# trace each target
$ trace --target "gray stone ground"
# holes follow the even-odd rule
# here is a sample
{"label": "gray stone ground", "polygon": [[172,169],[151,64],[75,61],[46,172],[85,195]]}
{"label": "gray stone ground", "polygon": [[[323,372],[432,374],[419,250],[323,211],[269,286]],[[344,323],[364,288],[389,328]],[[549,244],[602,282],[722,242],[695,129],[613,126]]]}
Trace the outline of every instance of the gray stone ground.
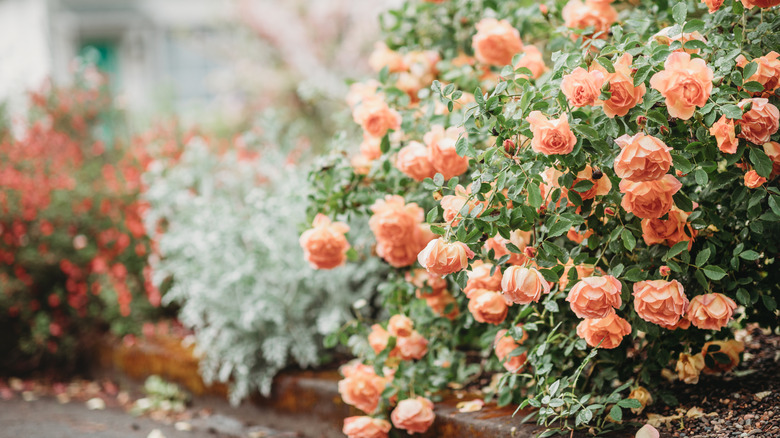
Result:
{"label": "gray stone ground", "polygon": [[89,410],[82,401],[60,404],[55,398],[45,397],[34,401],[26,402],[17,397],[12,400],[0,400],[0,438],[79,438],[83,437],[106,438],[224,438],[242,437],[253,438],[316,438],[336,436],[335,431],[322,429],[321,425],[301,423],[301,418],[287,418],[250,405],[233,408],[223,400],[216,398],[197,398],[195,407],[212,409],[214,413],[206,418],[194,418],[186,422],[192,427],[190,431],[177,430],[174,425],[155,421],[147,417],[135,417],[117,407],[110,407],[103,410]]}

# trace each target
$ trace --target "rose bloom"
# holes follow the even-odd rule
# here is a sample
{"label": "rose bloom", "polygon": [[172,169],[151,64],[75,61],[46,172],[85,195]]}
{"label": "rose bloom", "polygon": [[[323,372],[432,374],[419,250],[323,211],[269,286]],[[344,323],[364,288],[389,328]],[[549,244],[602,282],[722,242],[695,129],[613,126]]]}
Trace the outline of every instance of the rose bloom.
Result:
{"label": "rose bloom", "polygon": [[523,47],[523,55],[514,66],[515,69],[526,68],[531,71],[531,78],[536,79],[543,75],[547,69],[542,55],[538,48],[532,45],[528,45]]}
{"label": "rose bloom", "polygon": [[381,138],[375,137],[364,137],[363,141],[360,145],[360,154],[369,160],[374,160],[379,158],[382,156],[381,147],[380,149]]}
{"label": "rose bloom", "polygon": [[[372,331],[368,334],[368,340],[369,344],[376,354],[381,353],[387,346],[391,335],[379,324],[375,324],[371,326]],[[396,346],[390,354],[391,357],[397,355],[397,351],[398,347]]]}
{"label": "rose bloom", "polygon": [[476,24],[477,33],[472,37],[472,45],[476,59],[481,63],[500,67],[511,63],[513,56],[521,52],[523,48],[523,46],[518,29],[513,28],[509,22],[505,20],[497,20],[493,18],[483,18],[480,22]]}
{"label": "rose bloom", "polygon": [[346,97],[346,101],[350,108],[354,109],[359,103],[365,99],[377,96],[384,99],[384,95],[378,95],[378,89],[381,85],[378,81],[371,79],[364,82],[356,82],[351,85]]}
{"label": "rose bloom", "polygon": [[678,374],[678,378],[682,381],[688,384],[694,384],[698,383],[700,373],[704,367],[704,359],[701,354],[691,355],[684,353],[680,353],[676,366],[676,370]]}
{"label": "rose bloom", "polygon": [[399,337],[403,337],[410,336],[412,333],[414,325],[413,321],[408,317],[401,314],[397,314],[390,317],[388,324],[388,332],[393,336]]}
{"label": "rose bloom", "polygon": [[610,98],[607,101],[597,100],[596,104],[601,105],[604,112],[607,117],[624,116],[642,100],[646,92],[646,87],[643,83],[638,86],[634,86],[631,67],[633,59],[630,54],[625,53],[614,64],[614,73],[607,72],[605,68],[596,62],[592,64],[591,69],[601,71],[605,77],[605,81],[609,83]]}
{"label": "rose bloom", "polygon": [[350,163],[353,169],[353,172],[358,175],[368,175],[372,167],[373,162],[365,157],[363,154],[357,154],[351,158]]}
{"label": "rose bloom", "polygon": [[687,315],[688,318],[694,326],[701,329],[714,330],[718,330],[727,325],[732,318],[733,312],[737,306],[735,302],[725,295],[718,293],[709,293],[711,294],[697,295],[691,300]]}
{"label": "rose bloom", "polygon": [[[679,41],[683,47],[686,42],[696,40],[701,41],[706,44],[708,42],[701,33],[697,31],[690,33],[679,33],[679,27],[675,28],[675,26],[670,26],[663,29],[651,37],[651,38],[660,44],[663,44],[669,46],[675,41]],[[700,53],[700,49],[686,49],[682,47],[674,51],[679,52],[686,52],[690,54]],[[671,33],[675,30],[677,30],[676,34]]]}
{"label": "rose bloom", "polygon": [[[745,83],[755,81],[764,86],[764,93],[758,92],[752,94],[763,94],[767,96],[772,95],[780,86],[780,58],[780,54],[774,51],[768,54],[753,60],[758,67],[755,73],[748,78],[743,79]],[[743,68],[748,64],[747,59],[742,55],[737,56],[737,65]]]}
{"label": "rose bloom", "polygon": [[300,236],[299,242],[304,251],[304,258],[316,269],[332,269],[341,265],[346,261],[346,253],[350,247],[345,235],[350,229],[346,224],[339,222],[333,222],[326,216],[322,214],[317,214],[313,222],[313,228],[306,231]]}
{"label": "rose bloom", "polygon": [[443,175],[445,180],[463,174],[468,168],[469,157],[463,157],[457,154],[455,145],[460,136],[466,136],[465,130],[460,127],[452,127],[445,129],[440,125],[434,125],[430,131],[423,136],[424,142],[428,147],[430,151],[431,161],[435,170]]}
{"label": "rose bloom", "polygon": [[754,170],[749,170],[744,176],[744,184],[749,188],[753,189],[761,186],[767,181],[766,178],[762,177]]}
{"label": "rose bloom", "polygon": [[[513,337],[509,335],[507,329],[501,329],[497,334],[494,341],[495,354],[506,370],[511,373],[516,373],[520,371],[526,363],[527,357],[526,351],[519,355],[506,359],[510,354],[518,348],[528,338],[527,334],[524,330],[521,341],[516,341]],[[522,327],[522,323],[517,325]]]}
{"label": "rose bloom", "polygon": [[609,178],[603,175],[598,179],[593,178],[593,168],[588,164],[583,170],[578,172],[577,177],[571,186],[574,187],[579,181],[590,181],[593,185],[588,189],[581,192],[579,188],[572,188],[573,191],[577,192],[583,200],[593,199],[596,196],[603,196],[609,193],[612,187],[612,184]]}
{"label": "rose bloom", "polygon": [[721,7],[724,2],[724,0],[701,0],[701,2],[705,4],[708,8],[708,12],[712,13],[716,12]]}
{"label": "rose bloom", "polygon": [[633,287],[634,307],[639,317],[647,321],[661,326],[668,329],[674,328],[688,308],[689,302],[685,295],[683,286],[677,281],[652,280],[635,283]]}
{"label": "rose bloom", "polygon": [[623,337],[631,333],[631,326],[626,320],[618,316],[613,310],[605,318],[595,319],[585,319],[578,324],[576,331],[578,336],[586,340],[587,344],[593,347],[599,346],[599,348],[610,349],[618,347],[622,341]]}
{"label": "rose bloom", "polygon": [[650,81],[651,87],[659,91],[666,100],[666,105],[671,116],[686,120],[690,119],[697,107],[703,107],[706,103],[712,90],[713,71],[707,65],[703,59],[692,59],[690,54],[683,52],[673,52],[664,63],[664,70],[653,75]]}
{"label": "rose bloom", "polygon": [[572,227],[569,230],[566,235],[568,239],[580,245],[585,239],[589,237],[593,234],[593,230],[589,229],[583,232],[582,233],[578,232],[576,228]]}
{"label": "rose bloom", "polygon": [[376,410],[380,398],[382,393],[389,382],[388,378],[377,375],[374,371],[373,367],[362,364],[346,366],[341,370],[345,377],[338,382],[338,390],[344,402],[357,408],[367,413],[371,413]]}
{"label": "rose bloom", "polygon": [[[617,12],[611,5],[609,1],[587,0],[584,3],[579,0],[569,0],[562,12],[562,18],[564,19],[566,27],[583,30],[589,27],[593,27],[595,33],[602,33],[599,38],[605,39],[610,28],[617,20]],[[576,40],[576,35],[571,36]]]}
{"label": "rose bloom", "polygon": [[510,266],[504,273],[503,278],[501,283],[501,287],[506,297],[512,302],[518,304],[528,304],[532,302],[538,302],[542,294],[546,294],[550,293],[551,286],[544,278],[540,272],[536,269],[516,266]]}
{"label": "rose bloom", "polygon": [[390,73],[398,73],[406,70],[407,68],[404,62],[403,56],[399,53],[388,48],[384,42],[378,42],[374,44],[374,49],[370,55],[368,62],[370,67],[376,72],[378,72],[387,67]]}
{"label": "rose bloom", "polygon": [[645,219],[651,219],[660,218],[668,212],[674,204],[672,196],[680,189],[682,185],[673,175],[668,174],[658,180],[643,182],[634,182],[627,180],[620,181],[620,191],[624,194],[621,205],[626,211],[632,213],[638,217]]}
{"label": "rose bloom", "polygon": [[582,107],[595,104],[601,92],[601,88],[605,80],[605,74],[600,70],[593,70],[589,72],[581,67],[577,67],[569,75],[564,75],[561,84],[561,90],[567,98],[571,106],[576,107]]}
{"label": "rose bloom", "polygon": [[780,5],[780,0],[740,0],[746,9],[751,9],[755,6],[762,8],[768,8]]}
{"label": "rose bloom", "polygon": [[413,331],[409,336],[397,337],[397,348],[393,351],[397,353],[397,357],[399,357],[403,360],[420,360],[427,352],[428,341],[417,331]]}
{"label": "rose bloom", "polygon": [[772,167],[771,177],[773,178],[780,174],[780,143],[771,141],[763,144],[763,149],[766,154],[772,161]]}
{"label": "rose bloom", "polygon": [[424,238],[422,227],[420,225],[419,230],[414,237],[405,243],[395,245],[380,241],[377,244],[376,249],[377,255],[393,267],[400,268],[410,266],[415,262],[420,251],[429,241]]}
{"label": "rose bloom", "polygon": [[559,290],[563,290],[567,287],[569,280],[568,275],[571,268],[574,268],[577,274],[577,278],[580,279],[590,276],[594,273],[595,269],[594,265],[577,265],[576,268],[573,264],[573,260],[569,259],[564,266],[564,270],[559,281]]}
{"label": "rose bloom", "polygon": [[401,115],[395,110],[390,108],[386,102],[380,97],[371,97],[373,98],[364,99],[359,106],[357,106],[353,112],[353,117],[356,123],[360,124],[364,131],[364,135],[372,137],[382,137],[390,130],[396,130],[400,128],[401,120]]}
{"label": "rose bloom", "polygon": [[430,273],[441,275],[445,275],[463,270],[468,264],[468,260],[474,256],[474,252],[469,249],[463,242],[446,242],[442,238],[438,238],[429,242],[425,248],[418,255],[418,262]]}
{"label": "rose bloom", "polygon": [[653,403],[653,399],[649,391],[645,387],[639,386],[632,390],[627,398],[637,400],[641,404],[640,408],[631,408],[632,413],[638,415],[649,405]]}
{"label": "rose bloom", "polygon": [[384,420],[365,416],[353,416],[345,418],[342,432],[349,438],[387,438],[388,434],[392,427],[390,423]]}
{"label": "rose bloom", "polygon": [[533,138],[531,144],[533,150],[538,153],[542,153],[546,155],[561,155],[571,153],[577,140],[570,128],[566,114],[562,114],[558,119],[550,120],[540,111],[532,111],[526,119],[530,124],[530,128],[533,134]]}
{"label": "rose bloom", "polygon": [[735,126],[734,120],[728,119],[724,116],[721,116],[719,120],[713,124],[709,131],[716,139],[719,150],[724,153],[732,154],[736,153],[738,146],[738,140],[736,139]]}
{"label": "rose bloom", "polygon": [[371,207],[373,214],[369,221],[369,226],[378,241],[377,251],[379,255],[395,267],[407,266],[413,263],[416,255],[425,243],[420,226],[424,218],[424,211],[414,203],[406,204],[402,196],[394,195],[386,195],[384,199],[377,200]]}
{"label": "rose bloom", "polygon": [[510,232],[510,239],[505,239],[500,234],[488,239],[485,243],[485,248],[489,250],[493,249],[495,259],[499,259],[506,255],[510,255],[507,263],[514,265],[520,265],[525,263],[526,259],[525,255],[517,253],[513,253],[508,250],[506,245],[510,243],[514,244],[520,251],[524,250],[531,241],[532,231],[523,231],[518,229]]}
{"label": "rose bloom", "polygon": [[[727,341],[713,341],[705,343],[702,349],[701,355],[705,358],[703,371],[707,374],[711,374],[731,371],[734,368],[740,363],[740,355],[744,350],[744,343],[734,340]],[[719,353],[724,354],[729,358],[729,362],[722,362],[717,360],[714,355]],[[711,356],[713,367],[708,366],[707,355]]]}
{"label": "rose bloom", "polygon": [[418,396],[416,398],[401,400],[391,414],[391,420],[394,426],[399,429],[405,430],[410,434],[426,432],[434,422],[435,416],[433,410],[434,406],[431,401],[423,397]]}
{"label": "rose bloom", "polygon": [[621,297],[622,283],[613,276],[605,276],[601,277],[585,277],[572,287],[566,299],[570,304],[571,309],[580,318],[591,318],[596,319],[605,317],[616,308],[620,307],[622,303]]}
{"label": "rose bloom", "polygon": [[395,163],[396,167],[403,173],[417,181],[422,181],[426,178],[433,178],[436,172],[431,161],[430,152],[428,148],[419,142],[415,141],[411,141],[408,145],[404,147],[398,152]]}
{"label": "rose bloom", "polygon": [[[459,310],[456,299],[447,291],[433,296],[425,297],[426,303],[434,313],[450,320],[454,320],[459,314]],[[451,310],[447,313],[447,308],[452,304]]]}
{"label": "rose bloom", "polygon": [[457,226],[460,221],[460,210],[468,203],[468,211],[470,212],[478,205],[482,204],[484,209],[485,201],[480,202],[474,197],[470,199],[470,188],[466,189],[461,185],[457,185],[454,190],[455,194],[453,195],[447,195],[442,198],[440,202],[443,212],[444,221],[450,223],[454,226]]}
{"label": "rose bloom", "polygon": [[621,147],[621,151],[614,161],[614,170],[618,177],[637,182],[657,180],[667,173],[672,163],[672,158],[669,152],[672,148],[668,147],[664,142],[657,138],[640,132],[632,136],[624,135],[616,139],[615,143]]}
{"label": "rose bloom", "polygon": [[742,118],[737,122],[741,127],[741,131],[738,137],[743,138],[757,145],[762,145],[770,140],[770,136],[778,131],[780,116],[780,112],[776,106],[772,104],[765,98],[743,99],[738,105],[742,109],[748,102],[752,102],[752,106],[750,110],[743,114]]}
{"label": "rose bloom", "polygon": [[476,321],[482,323],[487,323],[497,325],[503,322],[506,318],[509,305],[504,297],[498,292],[481,289],[477,289],[469,292],[467,296],[469,298],[468,309]]}
{"label": "rose bloom", "polygon": [[467,273],[468,278],[466,287],[464,291],[467,295],[471,290],[478,289],[485,289],[495,291],[501,291],[502,274],[500,269],[496,268],[494,273],[491,277],[490,272],[494,265],[491,263],[487,263],[480,261],[475,261],[472,265],[472,270]]}
{"label": "rose bloom", "polygon": [[650,219],[643,219],[641,223],[643,239],[647,245],[660,244],[664,244],[671,247],[680,242],[685,241],[689,242],[688,248],[690,248],[697,233],[687,222],[690,213],[684,212],[676,207],[672,207],[668,215],[668,219],[662,219],[658,218]]}

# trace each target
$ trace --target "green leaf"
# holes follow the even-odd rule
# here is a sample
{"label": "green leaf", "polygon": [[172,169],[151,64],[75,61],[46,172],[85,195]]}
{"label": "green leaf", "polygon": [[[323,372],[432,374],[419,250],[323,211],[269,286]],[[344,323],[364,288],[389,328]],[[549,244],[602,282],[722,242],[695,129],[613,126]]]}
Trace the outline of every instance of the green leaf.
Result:
{"label": "green leaf", "polygon": [[629,251],[631,251],[635,248],[636,244],[636,240],[630,230],[624,228],[621,233],[621,237],[623,242],[624,247]]}
{"label": "green leaf", "polygon": [[430,224],[435,222],[438,216],[438,206],[435,206],[427,213],[426,222]]}
{"label": "green leaf", "polygon": [[748,250],[743,252],[738,256],[743,259],[751,261],[755,261],[759,258],[759,254],[755,251],[751,250]]}
{"label": "green leaf", "polygon": [[672,9],[672,16],[676,24],[682,24],[685,20],[687,16],[687,2],[683,1],[674,5]]}
{"label": "green leaf", "polygon": [[777,215],[780,216],[780,197],[774,195],[770,195],[768,203],[773,212]]}
{"label": "green leaf", "polygon": [[742,118],[742,109],[737,106],[738,105],[732,104],[729,104],[721,106],[721,112],[729,119],[738,120]]}
{"label": "green leaf", "polygon": [[707,185],[708,181],[708,177],[707,172],[702,169],[696,169],[694,172],[694,177],[698,185],[704,186]]}
{"label": "green leaf", "polygon": [[706,276],[713,280],[717,281],[721,279],[726,276],[726,273],[721,267],[713,265],[709,265],[702,268]]}
{"label": "green leaf", "polygon": [[437,172],[434,177],[433,179],[434,183],[437,187],[441,187],[444,183],[444,178],[442,174]]}
{"label": "green leaf", "polygon": [[652,71],[652,65],[646,65],[638,68],[633,80],[634,86],[638,86],[645,82],[645,81]]}
{"label": "green leaf", "polygon": [[462,157],[468,156],[467,155],[469,151],[469,145],[468,141],[465,136],[460,136],[462,137],[459,137],[456,143],[456,154]]}
{"label": "green leaf", "polygon": [[704,20],[697,19],[693,19],[687,22],[686,22],[683,28],[683,33],[692,33],[696,31],[703,31],[705,24]]}
{"label": "green leaf", "polygon": [[696,266],[703,266],[708,260],[711,254],[711,252],[709,248],[705,248],[697,254],[695,262]]}
{"label": "green leaf", "polygon": [[749,306],[751,304],[751,300],[750,295],[744,288],[740,288],[737,292],[736,297],[739,302],[743,305],[745,306]]}
{"label": "green leaf", "polygon": [[593,128],[587,125],[579,124],[574,125],[574,130],[578,133],[590,139],[598,139],[602,136]]}
{"label": "green leaf", "polygon": [[760,83],[756,81],[751,81],[747,82],[742,85],[743,89],[749,92],[761,92],[764,90],[764,86]]}
{"label": "green leaf", "polygon": [[768,310],[774,312],[777,308],[777,303],[774,297],[765,294],[761,296],[763,304]]}
{"label": "green leaf", "polygon": [[564,234],[570,229],[572,225],[570,221],[564,219],[560,219],[560,220],[554,223],[550,228],[548,233],[548,237],[556,237]]}
{"label": "green leaf", "polygon": [[607,58],[605,57],[600,57],[595,60],[600,64],[606,69],[608,73],[614,73],[615,71],[613,63]]}
{"label": "green leaf", "polygon": [[637,400],[632,398],[628,398],[626,399],[621,400],[616,404],[619,406],[623,408],[629,408],[638,409],[642,407],[641,403]]}
{"label": "green leaf", "polygon": [[380,150],[383,154],[388,152],[390,147],[389,136],[390,135],[386,135],[381,139],[380,146]]}
{"label": "green leaf", "polygon": [[648,119],[660,125],[667,126],[668,128],[668,120],[666,116],[658,110],[652,110],[654,111],[649,111],[647,114]]}
{"label": "green leaf", "polygon": [[682,241],[684,242],[679,242],[669,249],[666,254],[663,258],[665,260],[671,259],[684,251],[686,251],[688,247],[688,241]]}
{"label": "green leaf", "polygon": [[535,182],[529,180],[526,187],[528,192],[528,201],[531,207],[537,209],[541,206],[543,201],[540,188]]}
{"label": "green leaf", "polygon": [[743,76],[745,79],[749,78],[754,74],[757,72],[758,66],[756,62],[748,62],[743,69]]}
{"label": "green leaf", "polygon": [[750,149],[749,157],[750,155],[750,160],[753,164],[757,173],[761,176],[767,178],[770,176],[772,169],[772,160],[759,148],[754,147]]}
{"label": "green leaf", "polygon": [[610,409],[609,417],[610,416],[613,420],[618,421],[622,421],[622,410],[619,406],[615,405]]}

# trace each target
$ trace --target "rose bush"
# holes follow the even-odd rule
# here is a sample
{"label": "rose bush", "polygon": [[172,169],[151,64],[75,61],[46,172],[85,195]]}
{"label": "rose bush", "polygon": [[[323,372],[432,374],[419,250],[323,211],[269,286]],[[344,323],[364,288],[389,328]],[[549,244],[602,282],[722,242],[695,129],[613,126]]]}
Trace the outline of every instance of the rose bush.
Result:
{"label": "rose bush", "polygon": [[[365,414],[390,419],[395,426],[415,433],[430,424],[425,406],[446,388],[465,388],[485,373],[500,373],[482,393],[502,405],[531,406],[539,423],[598,432],[621,422],[625,409],[640,410],[650,399],[675,405],[674,394],[657,389],[662,370],[676,370],[684,383],[697,383],[700,371],[727,372],[739,359],[740,345],[729,344],[733,330],[751,321],[775,329],[778,325],[776,292],[780,286],[780,189],[778,185],[778,64],[775,50],[780,44],[777,2],[707,2],[654,0],[622,3],[595,0],[550,2],[449,0],[433,2],[411,1],[381,17],[387,36],[372,64],[377,79],[353,86],[349,103],[363,130],[363,141],[379,145],[379,154],[353,156],[336,150],[310,174],[317,189],[310,197],[309,215],[323,214],[335,220],[362,214],[392,226],[374,227],[376,254],[395,268],[377,290],[376,309],[358,311],[360,324],[328,337],[329,343],[346,336],[358,359],[388,379],[379,402]],[[387,317],[399,314],[409,318],[427,346],[424,354],[403,358],[397,350],[404,337],[387,332]],[[402,60],[420,57],[431,61],[421,69]],[[366,123],[366,111],[378,112],[377,122]],[[420,87],[404,87],[411,75]]]}

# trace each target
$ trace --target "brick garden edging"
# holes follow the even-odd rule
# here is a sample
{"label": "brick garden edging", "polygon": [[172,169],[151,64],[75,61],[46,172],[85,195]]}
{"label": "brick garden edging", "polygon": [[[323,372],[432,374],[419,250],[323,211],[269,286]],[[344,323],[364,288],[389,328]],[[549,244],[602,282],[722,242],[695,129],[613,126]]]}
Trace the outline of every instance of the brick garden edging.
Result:
{"label": "brick garden edging", "polygon": [[[105,340],[100,343],[95,354],[95,365],[101,369],[119,372],[133,379],[140,380],[152,375],[158,375],[183,386],[196,395],[215,395],[226,398],[228,388],[223,384],[206,385],[198,373],[198,361],[193,355],[193,347],[182,347],[181,340],[171,337],[156,336],[127,345],[117,340]],[[317,420],[325,428],[338,434],[345,417],[362,413],[343,403],[337,389],[338,373],[334,371],[299,371],[283,373],[275,378],[271,397],[253,396],[251,402],[259,407],[271,409],[282,414],[303,416],[307,421]],[[488,404],[480,411],[468,413],[458,412],[456,405],[458,401],[454,399],[435,404],[436,420],[432,428],[425,434],[416,436],[423,438],[492,438],[503,437],[520,438],[533,437],[543,429],[533,424],[521,424],[520,420],[527,412],[512,416],[514,408],[501,408]]]}

